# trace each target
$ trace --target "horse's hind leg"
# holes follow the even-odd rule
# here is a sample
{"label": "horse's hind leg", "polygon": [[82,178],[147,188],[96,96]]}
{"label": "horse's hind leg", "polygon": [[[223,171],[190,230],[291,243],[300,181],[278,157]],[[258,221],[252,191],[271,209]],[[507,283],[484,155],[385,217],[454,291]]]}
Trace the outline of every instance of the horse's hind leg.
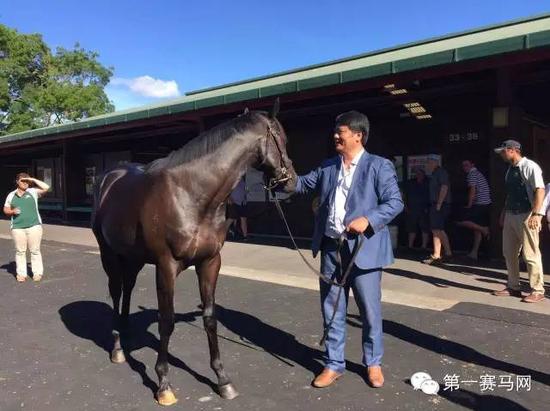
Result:
{"label": "horse's hind leg", "polygon": [[113,363],[122,363],[126,360],[121,346],[120,337],[120,301],[122,293],[122,269],[120,259],[106,247],[101,247],[101,258],[103,267],[108,277],[108,282],[109,292],[113,302],[112,331],[114,343],[110,358]]}
{"label": "horse's hind leg", "polygon": [[136,282],[137,276],[139,272],[142,268],[144,264],[140,263],[131,264],[127,262],[124,265],[122,285],[122,305],[120,322],[123,329],[126,330],[128,326],[130,307],[131,295]]}
{"label": "horse's hind leg", "polygon": [[159,323],[160,345],[155,369],[159,379],[159,388],[157,392],[157,400],[159,404],[167,406],[176,403],[177,399],[174,394],[171,387],[167,376],[169,368],[168,365],[168,350],[169,340],[174,328],[174,293],[175,279],[177,275],[177,264],[174,260],[167,258],[157,264],[156,271],[156,279],[158,303],[159,315]]}
{"label": "horse's hind leg", "polygon": [[203,309],[203,320],[208,339],[211,362],[211,367],[217,375],[219,393],[225,399],[235,399],[239,394],[231,382],[224,369],[220,356],[217,332],[217,321],[215,313],[215,289],[221,263],[221,259],[219,253],[213,258],[202,262],[196,265],[199,282],[200,292]]}

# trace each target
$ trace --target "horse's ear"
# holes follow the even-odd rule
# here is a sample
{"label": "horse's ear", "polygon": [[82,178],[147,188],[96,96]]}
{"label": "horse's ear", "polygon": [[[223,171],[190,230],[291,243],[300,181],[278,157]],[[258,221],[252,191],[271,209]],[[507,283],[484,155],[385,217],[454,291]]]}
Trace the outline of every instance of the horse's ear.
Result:
{"label": "horse's ear", "polygon": [[277,97],[269,114],[270,118],[275,119],[277,116],[279,112],[280,106],[280,101],[279,97]]}
{"label": "horse's ear", "polygon": [[242,115],[245,115],[249,113],[249,111],[248,107],[245,107],[244,111]]}

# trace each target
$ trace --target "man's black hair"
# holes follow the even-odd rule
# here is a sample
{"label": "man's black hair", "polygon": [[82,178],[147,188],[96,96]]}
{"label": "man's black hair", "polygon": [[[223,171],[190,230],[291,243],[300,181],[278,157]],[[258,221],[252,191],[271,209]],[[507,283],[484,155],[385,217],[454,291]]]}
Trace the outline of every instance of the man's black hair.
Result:
{"label": "man's black hair", "polygon": [[336,121],[336,128],[342,126],[346,126],[354,132],[362,132],[362,143],[365,147],[369,136],[370,123],[366,115],[362,113],[355,111],[350,111],[341,114],[337,116]]}

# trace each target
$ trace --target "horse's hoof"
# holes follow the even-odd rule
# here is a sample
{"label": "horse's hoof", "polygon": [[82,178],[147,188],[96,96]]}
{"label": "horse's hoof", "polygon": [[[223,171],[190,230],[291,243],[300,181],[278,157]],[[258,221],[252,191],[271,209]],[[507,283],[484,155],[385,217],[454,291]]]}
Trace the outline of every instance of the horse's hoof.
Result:
{"label": "horse's hoof", "polygon": [[234,384],[228,383],[230,384],[223,385],[219,387],[220,396],[224,399],[231,400],[239,396],[239,393],[233,385]]}
{"label": "horse's hoof", "polygon": [[120,364],[125,362],[126,360],[124,353],[122,349],[114,349],[112,352],[111,357],[111,361],[116,364]]}
{"label": "horse's hoof", "polygon": [[175,404],[178,400],[175,396],[171,389],[167,389],[157,393],[157,401],[159,405],[165,406],[169,406]]}

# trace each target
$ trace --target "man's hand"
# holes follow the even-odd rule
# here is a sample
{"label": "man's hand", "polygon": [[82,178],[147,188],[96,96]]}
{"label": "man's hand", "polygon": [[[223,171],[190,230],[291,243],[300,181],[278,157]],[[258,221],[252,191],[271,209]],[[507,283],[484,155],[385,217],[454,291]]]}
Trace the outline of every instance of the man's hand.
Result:
{"label": "man's hand", "polygon": [[22,212],[21,211],[19,208],[16,208],[12,209],[13,216],[14,215],[18,215]]}
{"label": "man's hand", "polygon": [[365,217],[359,217],[351,222],[346,228],[346,232],[354,234],[361,234],[365,232],[369,225],[369,220]]}
{"label": "man's hand", "polygon": [[436,210],[439,211],[441,210],[442,204],[436,204]]}
{"label": "man's hand", "polygon": [[538,215],[531,215],[528,220],[528,228],[532,230],[540,231],[541,227],[542,216]]}

